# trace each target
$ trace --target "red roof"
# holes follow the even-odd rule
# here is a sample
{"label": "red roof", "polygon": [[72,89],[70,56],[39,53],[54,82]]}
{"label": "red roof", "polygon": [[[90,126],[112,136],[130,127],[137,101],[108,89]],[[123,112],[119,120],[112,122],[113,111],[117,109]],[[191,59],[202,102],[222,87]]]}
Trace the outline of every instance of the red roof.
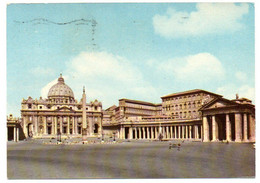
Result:
{"label": "red roof", "polygon": [[222,97],[222,96],[208,91],[199,89],[196,89],[192,90],[184,91],[182,92],[174,93],[160,97],[163,98],[161,99],[175,96],[186,95],[196,93],[205,93],[213,95],[220,97]]}

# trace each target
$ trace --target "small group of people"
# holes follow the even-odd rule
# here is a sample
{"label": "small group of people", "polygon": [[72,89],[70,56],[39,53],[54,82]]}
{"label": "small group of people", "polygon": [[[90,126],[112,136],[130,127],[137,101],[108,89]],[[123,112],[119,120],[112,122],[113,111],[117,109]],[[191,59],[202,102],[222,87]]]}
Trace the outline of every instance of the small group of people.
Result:
{"label": "small group of people", "polygon": [[169,147],[169,149],[173,148],[177,148],[178,152],[180,150],[181,144],[180,143],[176,144],[171,144],[170,142]]}

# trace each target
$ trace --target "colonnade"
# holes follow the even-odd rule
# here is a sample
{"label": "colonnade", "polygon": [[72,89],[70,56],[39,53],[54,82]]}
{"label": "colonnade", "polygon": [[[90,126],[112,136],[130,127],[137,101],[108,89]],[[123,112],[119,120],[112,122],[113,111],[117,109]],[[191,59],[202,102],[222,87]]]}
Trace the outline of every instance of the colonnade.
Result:
{"label": "colonnade", "polygon": [[[219,134],[224,133],[225,139],[221,139],[223,140],[239,142],[245,141],[254,141],[255,139],[255,123],[254,119],[251,114],[245,113],[232,113],[234,114],[227,113],[229,114],[224,114],[225,116],[225,121],[222,121],[218,120],[217,121],[218,117],[217,115],[213,115],[203,116],[203,133],[204,135],[203,140],[204,142],[215,141],[219,141]],[[225,126],[225,127],[221,133],[220,129],[219,129],[221,125]],[[232,120],[231,119],[231,115],[233,115]],[[211,130],[210,128],[211,125]]]}
{"label": "colonnade", "polygon": [[125,139],[159,139],[159,135],[161,134],[162,138],[165,139],[201,139],[202,133],[202,126],[198,124],[193,125],[187,124],[181,124],[181,125],[161,126],[147,126],[125,127],[121,127],[120,132],[120,138]]}
{"label": "colonnade", "polygon": [[[47,116],[41,116],[43,117],[37,116],[26,116],[24,121],[23,128],[24,133],[27,137],[29,135],[28,133],[28,128],[32,128],[29,131],[32,131],[34,136],[36,135],[37,136],[41,134],[44,135],[57,135],[59,131],[60,133],[61,134],[74,135],[81,134],[82,124],[82,120],[80,120],[80,117],[74,116],[49,116],[49,120]],[[32,124],[30,125],[28,127],[28,124]]]}
{"label": "colonnade", "polygon": [[[13,140],[14,142],[18,142],[19,140],[19,127],[17,127],[16,125],[12,127],[6,127],[9,128],[13,128]],[[8,139],[8,134],[7,136],[7,141]]]}

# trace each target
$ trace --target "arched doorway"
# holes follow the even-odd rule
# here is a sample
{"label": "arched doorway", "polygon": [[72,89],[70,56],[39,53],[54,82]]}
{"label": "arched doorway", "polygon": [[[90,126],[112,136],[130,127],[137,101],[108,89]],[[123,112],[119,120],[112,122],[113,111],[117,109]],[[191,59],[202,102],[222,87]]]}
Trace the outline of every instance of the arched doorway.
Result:
{"label": "arched doorway", "polygon": [[99,128],[98,124],[94,124],[94,133],[98,133],[98,128]]}

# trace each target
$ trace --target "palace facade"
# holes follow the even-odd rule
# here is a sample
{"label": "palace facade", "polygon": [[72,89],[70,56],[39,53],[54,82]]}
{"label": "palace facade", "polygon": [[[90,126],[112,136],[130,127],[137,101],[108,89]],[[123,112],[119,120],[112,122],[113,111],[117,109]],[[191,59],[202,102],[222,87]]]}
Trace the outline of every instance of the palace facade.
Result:
{"label": "palace facade", "polygon": [[[118,125],[119,133],[119,138],[126,139],[145,139],[154,140],[159,138],[159,134],[164,139],[172,139],[195,140],[206,142],[212,141],[247,142],[255,142],[255,107],[250,99],[236,97],[236,99],[232,100],[225,99],[220,95],[200,89],[196,89],[183,92],[175,93],[161,97],[163,103],[159,104],[154,104],[146,102],[126,99],[119,99],[119,107],[114,107],[111,113],[115,116],[110,122],[112,126]],[[103,130],[106,131],[111,125],[106,121],[103,125]]]}
{"label": "palace facade", "polygon": [[39,98],[39,100],[30,98],[22,100],[21,119],[21,124],[25,137],[40,138],[56,138],[58,134],[62,137],[102,137],[114,137],[122,139],[143,139],[156,140],[160,138],[165,139],[172,139],[195,140],[206,142],[213,141],[255,142],[255,107],[249,99],[236,97],[234,100],[229,100],[220,95],[200,89],[191,90],[172,94],[161,97],[162,102],[158,104],[142,101],[127,99],[120,99],[118,106],[114,105],[104,110],[102,108],[102,103],[97,100],[87,103],[86,98],[85,89],[83,89],[82,99],[78,102],[74,97],[72,89],[66,85],[61,74],[56,85],[50,88],[47,99]]}

